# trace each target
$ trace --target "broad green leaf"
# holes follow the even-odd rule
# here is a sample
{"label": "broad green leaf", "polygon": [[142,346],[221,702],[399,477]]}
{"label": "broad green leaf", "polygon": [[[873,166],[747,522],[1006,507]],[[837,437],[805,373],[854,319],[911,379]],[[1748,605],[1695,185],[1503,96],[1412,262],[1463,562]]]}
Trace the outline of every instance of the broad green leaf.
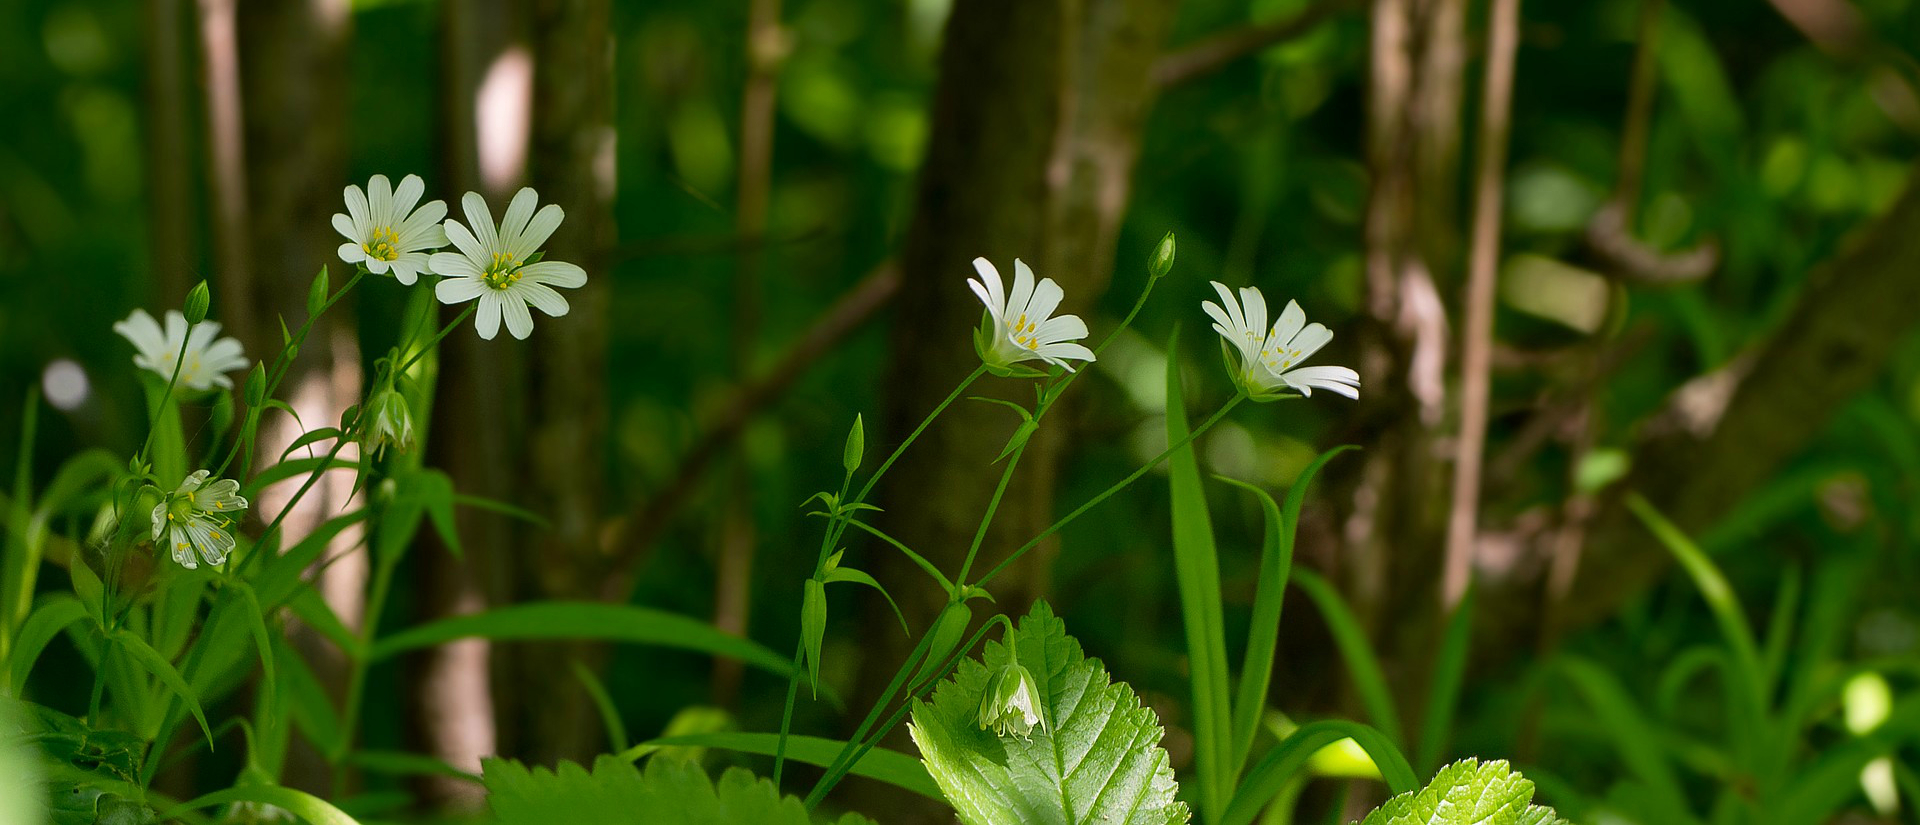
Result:
{"label": "broad green leaf", "polygon": [[1505,761],[1480,762],[1469,758],[1443,768],[1424,789],[1395,796],[1366,817],[1361,825],[1569,825],[1550,808],[1530,805],[1534,790],[1533,783],[1511,769]]}
{"label": "broad green leaf", "polygon": [[1155,716],[1125,683],[1112,682],[1099,659],[1086,659],[1078,642],[1066,634],[1065,625],[1043,601],[1019,624],[1019,663],[1032,672],[1049,726],[1025,738],[997,736],[979,725],[980,704],[991,674],[1012,661],[1004,644],[990,642],[985,646],[984,662],[970,658],[960,663],[952,679],[939,685],[931,702],[915,701],[910,732],[930,773],[967,825],[1099,823],[1110,825],[1184,823],[1191,817],[1186,804],[1175,799],[1178,789],[1166,752],[1159,747],[1162,731]]}
{"label": "broad green leaf", "polygon": [[188,811],[229,803],[250,803],[258,805],[270,805],[284,810],[312,825],[360,825],[357,821],[327,802],[304,792],[282,786],[261,784],[246,784],[202,796],[176,806],[161,815],[161,821],[171,821]]}
{"label": "broad green leaf", "polygon": [[507,606],[481,613],[453,617],[419,625],[377,641],[369,655],[374,662],[413,649],[434,646],[461,638],[482,637],[500,641],[560,639],[595,639],[678,648],[737,658],[748,664],[784,676],[792,672],[791,661],[750,640],[734,636],[690,617],[645,607],[588,602],[550,601]]}
{"label": "broad green leaf", "polygon": [[35,662],[51,639],[63,629],[87,617],[88,609],[73,597],[63,594],[56,594],[49,597],[29,615],[16,637],[7,655],[7,669],[9,680],[5,687],[16,693],[23,688]]}
{"label": "broad green leaf", "polygon": [[[943,803],[947,800],[921,762],[908,754],[876,746],[856,763],[850,773],[884,782]],[[663,736],[629,749],[621,757],[636,757],[662,748],[675,747],[717,748],[764,756],[774,756],[780,739],[777,733],[716,732],[709,733]],[[786,746],[786,757],[799,762],[825,767],[831,766],[847,744],[843,741],[811,736],[788,735]]]}
{"label": "broad green leaf", "polygon": [[[810,825],[813,821],[798,799],[780,796],[772,783],[737,767],[724,772],[716,786],[699,765],[685,760],[651,759],[643,771],[616,757],[604,755],[597,760],[591,773],[574,762],[561,762],[556,771],[540,767],[529,769],[512,760],[491,759],[484,761],[483,780],[489,793],[489,804],[501,825],[548,825],[555,822],[572,823],[657,822],[681,825]],[[870,821],[851,813],[837,820],[838,825],[859,825]]]}
{"label": "broad green leaf", "polygon": [[[1196,761],[1198,767],[1200,808],[1207,816],[1217,816],[1226,804],[1230,783],[1240,763],[1234,759],[1233,722],[1217,549],[1193,443],[1186,443],[1169,456],[1173,553],[1191,675]],[[1169,445],[1187,440],[1189,432],[1181,384],[1176,337],[1169,342],[1166,373],[1166,433]]]}

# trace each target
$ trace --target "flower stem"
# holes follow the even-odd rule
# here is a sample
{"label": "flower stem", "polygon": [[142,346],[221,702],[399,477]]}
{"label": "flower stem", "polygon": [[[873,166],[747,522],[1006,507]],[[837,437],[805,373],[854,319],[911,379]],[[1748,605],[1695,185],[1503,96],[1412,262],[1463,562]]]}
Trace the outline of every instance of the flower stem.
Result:
{"label": "flower stem", "polygon": [[1131,484],[1172,455],[1177,450],[1189,444],[1216,424],[1229,412],[1248,397],[1243,392],[1238,394],[1181,440],[1098,495],[1083,504],[1045,529],[980,578],[976,585],[983,586],[1033,548],[1097,505]]}
{"label": "flower stem", "polygon": [[138,461],[144,465],[147,460],[154,436],[159,427],[159,420],[171,398],[184,362],[184,357],[191,341],[191,334],[196,324],[188,322],[180,349],[176,354],[175,363],[167,384],[159,401],[156,405],[146,438],[137,454]]}
{"label": "flower stem", "polygon": [[[292,358],[289,354],[290,349],[296,349],[303,344],[316,320],[354,288],[364,276],[364,271],[356,267],[355,274],[331,297],[323,304],[318,312],[311,314],[292,336],[292,342],[280,350],[269,370],[269,380],[262,400],[272,398],[290,369]],[[241,437],[237,438],[219,467],[212,475],[217,478],[224,477],[226,471],[241,451],[244,443],[250,459],[257,431],[260,408],[249,407]]]}

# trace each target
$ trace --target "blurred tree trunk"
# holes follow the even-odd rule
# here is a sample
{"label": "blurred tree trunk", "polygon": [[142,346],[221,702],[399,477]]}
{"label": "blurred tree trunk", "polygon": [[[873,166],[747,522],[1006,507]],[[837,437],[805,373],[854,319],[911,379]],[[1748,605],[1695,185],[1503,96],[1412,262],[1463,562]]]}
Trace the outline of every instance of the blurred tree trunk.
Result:
{"label": "blurred tree trunk", "polygon": [[[529,417],[523,451],[528,464],[512,500],[549,518],[553,527],[533,533],[514,556],[521,598],[593,598],[606,563],[599,550],[605,452],[607,303],[611,276],[600,261],[614,230],[611,208],[616,176],[610,96],[612,57],[608,0],[534,0],[532,7],[533,107],[530,160],[533,183],[545,201],[561,204],[567,217],[547,247],[548,258],[578,263],[590,273],[587,285],[566,295],[573,309],[562,319],[540,318],[531,348],[527,392]],[[569,663],[578,660],[596,669],[605,656],[602,645],[545,644],[514,649],[508,670],[517,701],[501,706],[521,714],[517,751],[537,760],[585,759],[601,747],[600,724],[584,691],[575,683]]]}
{"label": "blurred tree trunk", "polygon": [[[531,117],[531,55],[513,33],[524,30],[525,6],[516,0],[471,0],[441,5],[441,167],[430,196],[447,200],[451,216],[465,221],[458,201],[466,191],[478,192],[492,204],[505,204],[524,179],[527,135]],[[484,341],[462,329],[442,342],[440,376],[427,439],[429,464],[445,469],[459,491],[500,501],[511,499],[520,455],[514,436],[523,424],[524,352],[509,340]],[[475,637],[430,649],[409,657],[405,675],[410,739],[419,750],[463,769],[478,771],[481,757],[500,752],[489,642]],[[466,558],[455,558],[429,530],[410,560],[420,592],[417,621],[485,610],[488,593],[504,593],[509,582],[516,524],[505,515],[463,507],[455,515]],[[479,809],[484,797],[472,783],[441,777],[423,777],[417,787],[433,804],[465,810]],[[441,307],[443,324],[460,309]]]}
{"label": "blurred tree trunk", "polygon": [[[969,336],[984,310],[966,285],[975,256],[985,256],[1010,280],[1016,256],[1065,289],[1063,312],[1084,312],[1109,283],[1117,234],[1128,200],[1143,122],[1154,97],[1149,75],[1175,8],[1175,0],[972,0],[954,5],[945,33],[932,117],[932,135],[901,260],[905,279],[897,302],[886,438],[869,440],[871,453],[888,451],[978,364]],[[1014,430],[1015,418],[999,407],[961,400],[916,442],[881,486],[886,528],[948,573],[957,571],[1003,467],[990,463]],[[975,576],[1044,528],[1055,516],[1052,491],[1071,407],[1056,411],[1030,444],[983,546]],[[1002,608],[1015,610],[1043,587],[1053,548],[1044,547],[994,582]],[[897,590],[916,630],[925,627],[946,597],[925,585],[922,575],[886,554],[892,582],[912,582]],[[863,697],[870,702],[904,657],[907,648],[893,634],[882,634],[890,643],[862,661]],[[1032,404],[1028,382],[985,378],[970,393]]]}
{"label": "blurred tree trunk", "polygon": [[[306,289],[321,264],[335,261],[330,216],[340,210],[345,166],[350,10],[347,0],[201,0],[215,208],[220,319],[253,357],[270,360],[280,347],[276,315],[294,324],[305,318]],[[350,305],[342,303],[317,324],[282,386],[282,395],[307,422],[333,422],[360,394],[360,364]],[[320,579],[320,590],[348,627],[358,626],[366,577],[364,555],[331,565]],[[352,479],[333,473],[314,488],[284,522],[285,539],[297,540],[348,497]],[[336,695],[344,691],[343,656],[315,633],[295,631],[293,641]],[[330,776],[320,755],[296,743],[287,763],[287,784],[325,791]],[[259,455],[268,460],[300,433],[300,425],[284,415],[264,415]],[[256,499],[256,514],[278,513],[298,486],[297,481],[270,487]],[[345,531],[331,546],[336,553],[358,543],[357,531]]]}
{"label": "blurred tree trunk", "polygon": [[188,121],[191,106],[186,77],[186,7],[178,0],[149,0],[145,5],[146,42],[144,87],[144,138],[149,272],[161,306],[171,306],[183,299],[191,284],[199,279],[195,274],[199,262],[194,235]]}

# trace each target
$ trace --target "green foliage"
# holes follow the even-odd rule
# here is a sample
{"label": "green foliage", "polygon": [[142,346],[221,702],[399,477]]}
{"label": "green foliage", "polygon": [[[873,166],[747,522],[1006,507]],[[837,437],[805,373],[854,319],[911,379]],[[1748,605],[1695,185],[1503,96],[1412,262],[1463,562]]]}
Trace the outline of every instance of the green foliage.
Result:
{"label": "green foliage", "polygon": [[[809,825],[814,821],[798,799],[780,796],[772,783],[739,768],[728,769],[715,784],[697,763],[675,759],[650,759],[644,771],[614,756],[601,756],[590,773],[575,762],[561,762],[557,770],[526,767],[512,760],[489,759],[483,765],[483,780],[489,794],[489,803],[498,821],[506,825],[544,825],[555,822],[585,823],[645,821],[694,825]],[[870,821],[852,813],[833,821],[838,825],[859,825]]]}
{"label": "green foliage", "polygon": [[1550,808],[1532,805],[1534,784],[1511,769],[1505,761],[1480,762],[1469,758],[1442,769],[1424,789],[1395,796],[1366,817],[1361,825],[1570,825]]}
{"label": "green foliage", "polygon": [[1087,658],[1048,605],[1041,601],[1019,624],[1019,661],[1035,678],[1049,727],[1026,737],[1002,737],[981,728],[978,710],[992,674],[1013,660],[1006,645],[988,642],[982,660],[963,660],[952,679],[939,685],[930,702],[915,702],[911,732],[928,768],[964,823],[979,825],[1101,822],[1122,825],[1181,823],[1190,818],[1186,804],[1175,799],[1178,789],[1165,751],[1158,746],[1162,731],[1156,718],[1125,683],[1112,682],[1100,660]]}

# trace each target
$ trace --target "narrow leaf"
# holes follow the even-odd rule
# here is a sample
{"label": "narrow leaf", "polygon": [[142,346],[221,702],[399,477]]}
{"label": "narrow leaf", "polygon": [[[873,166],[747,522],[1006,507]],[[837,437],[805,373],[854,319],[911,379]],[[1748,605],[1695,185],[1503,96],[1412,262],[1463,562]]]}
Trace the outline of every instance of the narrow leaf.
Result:
{"label": "narrow leaf", "polygon": [[1396,705],[1379,660],[1375,654],[1361,625],[1345,602],[1329,583],[1309,570],[1296,570],[1293,579],[1316,605],[1330,630],[1373,725],[1398,746],[1404,740]]}

